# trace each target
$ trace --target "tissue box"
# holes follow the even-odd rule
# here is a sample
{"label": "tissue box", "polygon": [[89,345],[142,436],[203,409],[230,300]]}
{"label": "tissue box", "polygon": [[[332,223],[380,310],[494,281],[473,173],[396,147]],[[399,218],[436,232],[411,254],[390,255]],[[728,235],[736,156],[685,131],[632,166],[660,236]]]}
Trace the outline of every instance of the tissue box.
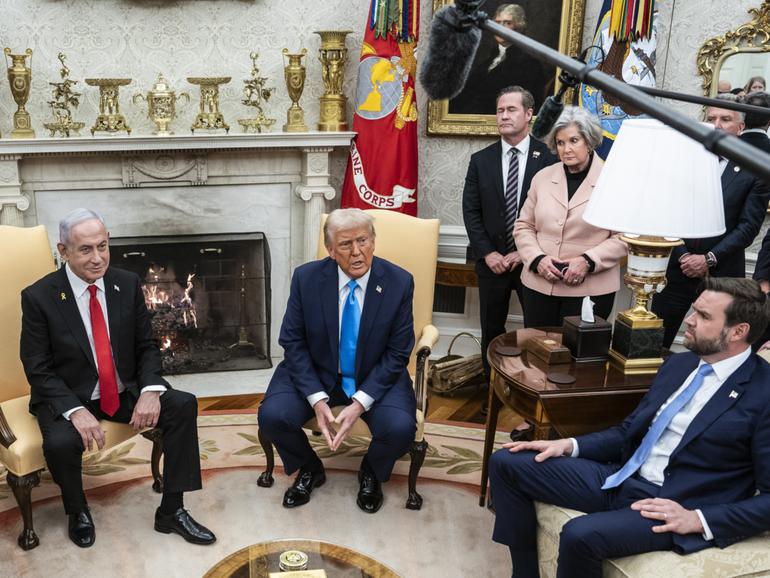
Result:
{"label": "tissue box", "polygon": [[582,321],[580,316],[569,316],[564,318],[562,329],[563,333],[562,342],[570,351],[573,358],[578,362],[592,362],[607,360],[612,333],[611,324],[599,317],[595,317],[595,323],[590,323]]}

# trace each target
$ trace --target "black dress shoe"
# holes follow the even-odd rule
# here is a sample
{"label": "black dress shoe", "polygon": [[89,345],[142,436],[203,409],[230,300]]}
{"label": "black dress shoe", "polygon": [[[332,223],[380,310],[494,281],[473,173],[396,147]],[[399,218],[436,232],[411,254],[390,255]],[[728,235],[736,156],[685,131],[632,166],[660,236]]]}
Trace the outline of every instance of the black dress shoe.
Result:
{"label": "black dress shoe", "polygon": [[89,510],[85,509],[75,514],[70,514],[68,528],[69,537],[73,543],[80,547],[85,548],[92,546],[95,541],[95,527]]}
{"label": "black dress shoe", "polygon": [[167,514],[163,512],[158,508],[155,514],[155,519],[154,528],[157,532],[168,534],[173,532],[178,534],[191,543],[205,545],[213,544],[216,540],[216,536],[207,528],[196,521],[185,508],[180,508],[172,514]]}
{"label": "black dress shoe", "polygon": [[305,504],[309,502],[311,494],[314,488],[322,486],[326,481],[324,469],[318,470],[303,470],[301,469],[290,488],[285,492],[282,504],[287,508],[294,508]]}
{"label": "black dress shoe", "polygon": [[383,495],[380,483],[373,474],[362,470],[358,472],[360,486],[356,502],[359,508],[365,512],[373,514],[379,510],[383,502]]}
{"label": "black dress shoe", "polygon": [[510,435],[510,439],[515,442],[520,441],[533,441],[534,427],[527,423],[528,427],[523,429],[515,429],[511,431]]}

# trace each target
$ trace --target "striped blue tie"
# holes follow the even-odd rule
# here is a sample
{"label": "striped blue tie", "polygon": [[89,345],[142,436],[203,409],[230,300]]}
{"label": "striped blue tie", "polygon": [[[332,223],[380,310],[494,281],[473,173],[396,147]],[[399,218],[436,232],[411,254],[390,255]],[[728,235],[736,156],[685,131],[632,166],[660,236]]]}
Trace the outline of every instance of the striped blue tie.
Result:
{"label": "striped blue tie", "polygon": [[352,397],[356,390],[355,373],[356,347],[358,338],[361,312],[358,301],[355,295],[355,291],[359,286],[355,279],[348,282],[349,292],[343,308],[340,337],[340,369],[342,376],[342,384],[343,390],[348,397]]}
{"label": "striped blue tie", "polygon": [[518,212],[518,182],[519,170],[518,151],[515,147],[510,149],[510,157],[509,166],[505,192],[505,224],[506,246],[506,254],[512,252],[515,247],[513,236],[513,228]]}
{"label": "striped blue tie", "polygon": [[672,400],[653,422],[638,448],[622,468],[615,473],[607,477],[602,489],[611,489],[617,487],[630,477],[639,469],[649,456],[653,448],[677,413],[691,400],[703,383],[705,376],[713,372],[712,366],[704,363],[699,369],[691,382],[677,397]]}

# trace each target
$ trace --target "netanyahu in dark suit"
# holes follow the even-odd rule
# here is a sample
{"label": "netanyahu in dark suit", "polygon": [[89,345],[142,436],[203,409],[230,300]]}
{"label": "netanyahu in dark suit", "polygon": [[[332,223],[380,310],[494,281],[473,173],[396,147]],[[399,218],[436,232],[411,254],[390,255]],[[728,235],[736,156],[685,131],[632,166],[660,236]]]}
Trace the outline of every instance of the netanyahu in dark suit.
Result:
{"label": "netanyahu in dark suit", "polygon": [[95,536],[94,526],[83,489],[81,471],[82,453],[95,442],[100,449],[105,441],[98,420],[103,419],[132,424],[135,428],[158,427],[163,431],[164,464],[162,505],[156,512],[155,529],[163,533],[176,532],[190,542],[208,544],[216,540],[212,532],[195,522],[183,506],[183,492],[201,489],[200,466],[197,433],[197,403],[194,395],[173,389],[161,375],[161,356],[153,336],[139,277],[132,273],[109,267],[108,233],[99,215],[84,209],[77,209],[62,220],[62,238],[58,246],[66,265],[21,291],[22,327],[20,346],[21,359],[31,388],[30,410],[37,418],[42,435],[45,459],[54,481],[60,486],[65,510],[69,517],[69,537],[80,547],[92,546]]}
{"label": "netanyahu in dark suit", "polygon": [[[723,547],[770,529],[770,381],[770,365],[750,351],[750,345],[764,329],[770,317],[768,302],[756,283],[748,279],[709,279],[693,307],[695,312],[687,319],[686,345],[692,352],[671,355],[660,369],[650,389],[635,410],[617,427],[571,439],[507,444],[491,457],[490,468],[491,488],[496,511],[493,539],[510,547],[514,576],[537,576],[536,521],[534,500],[587,512],[563,525],[560,540],[557,576],[601,577],[602,560],[661,550],[687,554],[712,546]],[[733,309],[728,323],[727,308]]]}
{"label": "netanyahu in dark suit", "polygon": [[[357,209],[340,209],[329,216],[326,226],[334,229],[326,235],[331,257],[299,266],[293,275],[288,302],[278,342],[284,349],[284,359],[276,369],[259,410],[259,428],[277,448],[287,475],[299,470],[297,478],[284,497],[284,507],[295,507],[308,502],[313,489],[325,482],[324,469],[301,426],[315,415],[328,446],[335,451],[358,416],[366,422],[372,434],[371,443],[361,465],[357,505],[368,513],[376,512],[382,503],[381,483],[388,480],[396,460],[408,452],[416,430],[416,399],[407,367],[414,343],[412,305],[414,285],[411,274],[386,260],[374,257],[374,232],[369,215]],[[351,304],[359,314],[355,335],[349,335],[349,308]],[[346,406],[336,421],[328,407]]]}

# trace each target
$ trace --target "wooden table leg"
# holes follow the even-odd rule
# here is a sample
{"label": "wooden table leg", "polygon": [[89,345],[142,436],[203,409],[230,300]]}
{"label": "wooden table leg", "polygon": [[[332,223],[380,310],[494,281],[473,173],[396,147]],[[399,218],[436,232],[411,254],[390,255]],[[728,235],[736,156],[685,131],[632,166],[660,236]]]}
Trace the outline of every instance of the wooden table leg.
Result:
{"label": "wooden table leg", "polygon": [[488,463],[493,447],[498,419],[499,411],[502,405],[501,401],[496,394],[494,386],[491,382],[489,386],[488,411],[486,424],[485,439],[482,460],[482,466],[480,488],[480,496],[479,505],[484,508],[486,500],[488,477]]}

